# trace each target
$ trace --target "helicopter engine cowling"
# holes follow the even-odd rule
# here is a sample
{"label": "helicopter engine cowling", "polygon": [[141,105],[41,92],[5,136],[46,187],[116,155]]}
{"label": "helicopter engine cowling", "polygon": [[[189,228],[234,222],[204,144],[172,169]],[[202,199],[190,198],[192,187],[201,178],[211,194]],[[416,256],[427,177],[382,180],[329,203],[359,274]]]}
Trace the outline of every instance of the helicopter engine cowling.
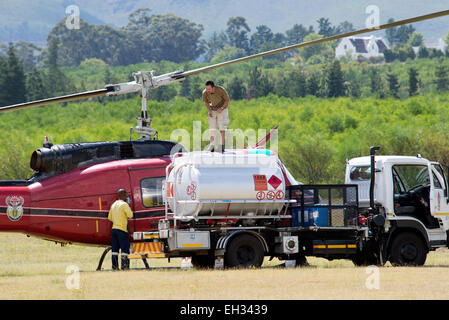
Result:
{"label": "helicopter engine cowling", "polygon": [[183,146],[171,141],[157,140],[137,140],[135,141],[109,142],[79,143],[57,145],[40,148],[33,152],[30,161],[30,167],[36,172],[33,181],[40,180],[40,178],[61,174],[77,168],[94,164],[116,160],[127,159],[148,158],[169,156],[173,150],[176,152],[184,152],[185,150]]}

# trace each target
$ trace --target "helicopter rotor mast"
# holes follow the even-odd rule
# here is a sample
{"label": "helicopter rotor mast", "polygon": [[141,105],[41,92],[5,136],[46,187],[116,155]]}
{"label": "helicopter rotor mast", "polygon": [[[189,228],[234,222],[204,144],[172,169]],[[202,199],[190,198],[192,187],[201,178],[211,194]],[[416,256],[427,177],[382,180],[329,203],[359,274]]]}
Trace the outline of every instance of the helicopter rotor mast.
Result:
{"label": "helicopter rotor mast", "polygon": [[133,74],[135,81],[124,85],[120,84],[114,87],[114,91],[107,92],[107,96],[120,95],[118,94],[130,93],[126,91],[131,91],[135,90],[135,92],[140,91],[141,93],[141,115],[137,119],[137,126],[131,129],[131,134],[133,131],[139,134],[141,139],[150,139],[157,135],[157,131],[150,127],[151,120],[148,116],[147,108],[148,90],[157,88],[158,87],[175,82],[184,81],[184,77],[176,79],[174,77],[182,71],[182,70],[158,76],[154,76],[154,70],[150,71],[140,71]]}
{"label": "helicopter rotor mast", "polygon": [[135,81],[116,84],[109,84],[103,89],[79,93],[58,97],[23,103],[4,107],[0,107],[0,113],[3,112],[56,103],[60,103],[82,99],[104,96],[117,96],[122,94],[135,93],[140,92],[142,100],[141,115],[137,119],[138,125],[130,130],[140,134],[141,139],[150,139],[158,133],[150,127],[151,120],[148,116],[147,108],[148,90],[154,89],[169,84],[182,81],[188,76],[233,64],[261,57],[325,42],[376,31],[421,21],[432,19],[449,15],[449,10],[442,11],[416,17],[350,32],[333,36],[296,44],[232,60],[187,71],[180,70],[162,75],[154,76],[154,71],[140,71],[133,74]]}
{"label": "helicopter rotor mast", "polygon": [[[105,96],[116,96],[124,94],[141,92],[141,112],[140,117],[137,117],[137,126],[131,129],[131,133],[135,132],[139,134],[141,139],[150,139],[157,135],[157,131],[150,127],[151,122],[151,118],[148,117],[147,106],[148,94],[148,90],[153,89],[175,82],[183,81],[186,77],[176,77],[179,73],[183,72],[182,70],[157,76],[154,76],[154,71],[141,71],[133,73],[134,81],[123,83],[106,85],[105,87],[106,91]],[[0,112],[2,111],[0,107]]]}

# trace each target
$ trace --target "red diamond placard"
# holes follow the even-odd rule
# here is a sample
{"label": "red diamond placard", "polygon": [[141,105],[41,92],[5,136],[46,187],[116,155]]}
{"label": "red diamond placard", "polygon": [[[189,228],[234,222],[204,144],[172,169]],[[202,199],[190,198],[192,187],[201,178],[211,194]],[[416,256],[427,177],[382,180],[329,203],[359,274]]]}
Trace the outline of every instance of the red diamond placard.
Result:
{"label": "red diamond placard", "polygon": [[278,189],[277,188],[282,182],[283,181],[279,179],[279,178],[274,175],[272,175],[268,181],[268,182],[274,189]]}

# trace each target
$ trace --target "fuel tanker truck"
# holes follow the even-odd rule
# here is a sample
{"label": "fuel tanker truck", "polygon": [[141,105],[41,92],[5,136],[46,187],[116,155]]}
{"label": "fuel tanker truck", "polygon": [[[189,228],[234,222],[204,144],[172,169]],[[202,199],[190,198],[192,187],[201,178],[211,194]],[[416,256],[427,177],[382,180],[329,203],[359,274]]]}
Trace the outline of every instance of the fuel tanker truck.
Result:
{"label": "fuel tanker truck", "polygon": [[[307,256],[323,257],[329,259],[351,259],[355,265],[384,264],[389,261],[394,265],[423,265],[429,251],[448,246],[449,212],[447,178],[442,166],[421,157],[389,156],[374,156],[379,147],[371,147],[370,156],[353,159],[347,162],[345,184],[335,185],[307,185],[297,182],[277,156],[269,150],[261,149],[228,150],[222,153],[208,152],[192,152],[173,155],[170,165],[166,167],[166,176],[162,184],[163,199],[165,206],[165,218],[158,221],[158,231],[138,232],[133,233],[134,247],[160,247],[159,257],[191,257],[192,264],[197,267],[260,267],[266,257],[292,261],[297,265],[305,265]],[[151,258],[151,253],[135,249],[130,258]]]}

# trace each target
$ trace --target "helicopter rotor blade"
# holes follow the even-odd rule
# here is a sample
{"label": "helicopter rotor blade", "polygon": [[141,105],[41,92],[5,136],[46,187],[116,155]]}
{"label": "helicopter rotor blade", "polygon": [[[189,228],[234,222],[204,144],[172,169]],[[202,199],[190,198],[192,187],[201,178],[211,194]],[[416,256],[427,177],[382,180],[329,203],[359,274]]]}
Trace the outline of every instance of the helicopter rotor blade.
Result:
{"label": "helicopter rotor blade", "polygon": [[357,35],[376,31],[421,21],[432,19],[449,15],[449,10],[447,10],[438,12],[389,23],[381,25],[371,28],[367,28],[333,36],[287,46],[282,48],[275,49],[252,55],[216,64],[195,69],[178,74],[178,77],[184,77],[203,72],[210,70],[245,61],[290,50],[339,39]]}
{"label": "helicopter rotor blade", "polygon": [[76,100],[85,99],[103,96],[113,96],[123,94],[139,92],[142,88],[142,85],[133,81],[129,82],[114,84],[109,84],[105,86],[105,88],[96,90],[72,94],[29,102],[13,105],[2,107],[0,107],[0,113],[5,111],[9,111],[28,108],[29,107],[34,107],[57,103],[62,103]]}
{"label": "helicopter rotor blade", "polygon": [[106,89],[102,89],[91,91],[73,94],[57,97],[45,99],[29,102],[2,107],[0,107],[0,112],[16,110],[23,109],[30,107],[34,107],[41,106],[49,104],[57,103],[61,103],[76,100],[90,98],[102,96],[105,96],[109,89],[104,88]]}

